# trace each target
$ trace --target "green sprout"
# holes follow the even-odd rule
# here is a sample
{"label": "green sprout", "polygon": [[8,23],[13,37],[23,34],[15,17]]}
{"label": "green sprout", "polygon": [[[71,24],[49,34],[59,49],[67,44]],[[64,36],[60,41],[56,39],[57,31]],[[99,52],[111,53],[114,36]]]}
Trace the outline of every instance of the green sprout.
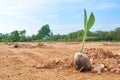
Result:
{"label": "green sprout", "polygon": [[87,17],[87,13],[85,8],[84,10],[84,24],[83,37],[82,46],[80,51],[82,54],[83,50],[85,41],[87,37],[87,35],[89,31],[93,25],[95,21],[95,18],[93,13],[92,11],[88,20]]}

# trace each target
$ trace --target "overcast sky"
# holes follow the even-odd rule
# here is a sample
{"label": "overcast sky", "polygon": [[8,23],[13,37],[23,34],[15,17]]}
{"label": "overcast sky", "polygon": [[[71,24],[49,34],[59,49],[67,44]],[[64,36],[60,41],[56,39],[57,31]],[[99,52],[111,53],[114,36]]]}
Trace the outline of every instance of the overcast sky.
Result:
{"label": "overcast sky", "polygon": [[0,33],[9,33],[13,31],[14,30],[21,30],[25,29],[27,31],[27,35],[29,35],[36,34],[39,29],[40,29],[42,25],[46,24],[50,24],[49,25],[54,34],[58,34],[56,33],[63,34],[67,34],[67,33],[79,30],[83,28],[83,13],[84,7],[87,11],[88,15],[92,12],[94,13],[96,20],[94,27],[90,30],[92,31],[101,30],[112,30],[119,26],[120,28],[120,0],[0,0]]}

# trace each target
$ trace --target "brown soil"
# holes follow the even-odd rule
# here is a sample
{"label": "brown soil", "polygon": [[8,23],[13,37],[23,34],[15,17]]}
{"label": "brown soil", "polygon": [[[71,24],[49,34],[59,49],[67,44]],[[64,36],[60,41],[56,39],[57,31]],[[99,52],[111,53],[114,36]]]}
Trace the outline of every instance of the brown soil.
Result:
{"label": "brown soil", "polygon": [[106,46],[120,46],[120,43],[114,42],[110,43],[112,42],[103,42],[103,45]]}
{"label": "brown soil", "polygon": [[52,42],[48,43],[47,42],[45,43],[0,43],[0,80],[120,80],[120,73],[119,75],[120,67],[120,48],[118,45],[119,43],[112,45],[103,45],[103,43],[94,43],[96,42],[87,43],[85,44],[85,48],[84,53],[88,55],[90,58],[92,70],[88,72],[80,72],[75,70],[73,66],[73,58],[75,53],[78,52],[81,46],[81,43],[56,43]]}

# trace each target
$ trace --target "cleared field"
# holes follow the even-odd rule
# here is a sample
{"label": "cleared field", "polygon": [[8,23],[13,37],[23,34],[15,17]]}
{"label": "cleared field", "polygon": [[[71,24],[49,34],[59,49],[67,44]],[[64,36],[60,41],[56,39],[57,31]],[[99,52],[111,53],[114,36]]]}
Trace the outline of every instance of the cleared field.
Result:
{"label": "cleared field", "polygon": [[[87,72],[82,73],[80,72],[75,70],[73,66],[73,58],[75,53],[78,52],[81,46],[81,43],[76,42],[76,43],[53,42],[38,43],[34,43],[32,42],[30,43],[17,43],[18,44],[16,48],[15,49],[15,45],[16,43],[0,43],[0,80],[120,80],[120,74],[118,74],[110,72],[111,73],[102,72],[101,75],[95,74],[97,73]],[[100,48],[111,51],[113,54],[117,54],[120,55],[120,43],[114,43],[96,42],[89,42],[85,43],[85,49],[94,48]]]}

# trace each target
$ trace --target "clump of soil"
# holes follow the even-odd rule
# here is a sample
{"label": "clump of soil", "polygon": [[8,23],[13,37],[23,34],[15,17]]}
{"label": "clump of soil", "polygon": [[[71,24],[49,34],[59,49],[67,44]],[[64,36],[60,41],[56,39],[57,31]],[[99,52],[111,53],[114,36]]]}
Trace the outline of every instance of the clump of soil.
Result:
{"label": "clump of soil", "polygon": [[20,45],[16,44],[15,43],[14,48],[18,48],[19,46]]}
{"label": "clump of soil", "polygon": [[88,55],[90,58],[93,57],[96,59],[101,59],[110,58],[114,57],[114,55],[111,51],[102,49],[103,48],[85,48],[84,53]]}
{"label": "clump of soil", "polygon": [[15,43],[8,43],[8,46],[11,48],[47,48],[48,46],[42,43],[38,43],[37,45],[23,44]]}
{"label": "clump of soil", "polygon": [[14,44],[13,44],[9,47],[14,48],[34,48],[36,47],[29,44],[20,44],[16,43]]}
{"label": "clump of soil", "polygon": [[102,49],[103,48],[91,48],[87,49],[87,47],[84,51],[84,53],[88,55],[90,59],[92,69],[91,72],[101,74],[101,72],[105,72],[109,73],[110,72],[120,74],[120,55],[114,55],[111,51]]}
{"label": "clump of soil", "polygon": [[43,48],[48,47],[46,45],[42,43],[38,43],[35,47]]}
{"label": "clump of soil", "polygon": [[58,68],[62,69],[67,68],[72,68],[73,66],[73,59],[67,58],[63,59],[49,60],[45,61],[42,63],[38,63],[33,65],[34,68],[41,69],[45,69]]}

